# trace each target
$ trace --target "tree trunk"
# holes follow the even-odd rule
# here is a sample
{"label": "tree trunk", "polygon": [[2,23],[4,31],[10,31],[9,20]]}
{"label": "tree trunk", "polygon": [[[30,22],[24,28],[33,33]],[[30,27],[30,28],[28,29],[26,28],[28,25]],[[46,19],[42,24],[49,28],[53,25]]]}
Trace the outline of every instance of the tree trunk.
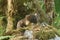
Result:
{"label": "tree trunk", "polygon": [[37,13],[39,17],[39,22],[38,20],[39,23],[46,22],[47,18],[46,19],[46,15],[44,11],[41,7],[39,0],[33,0],[34,5],[35,3],[36,13]]}
{"label": "tree trunk", "polygon": [[12,4],[13,0],[7,0],[7,9],[8,9],[6,14],[7,16],[7,25],[6,32],[8,32],[12,30],[13,28],[13,20],[12,15],[14,11],[13,6],[13,2]]}
{"label": "tree trunk", "polygon": [[44,0],[45,3],[46,13],[48,16],[48,23],[51,24],[52,24],[54,12],[54,8],[55,8],[54,4],[54,0]]}

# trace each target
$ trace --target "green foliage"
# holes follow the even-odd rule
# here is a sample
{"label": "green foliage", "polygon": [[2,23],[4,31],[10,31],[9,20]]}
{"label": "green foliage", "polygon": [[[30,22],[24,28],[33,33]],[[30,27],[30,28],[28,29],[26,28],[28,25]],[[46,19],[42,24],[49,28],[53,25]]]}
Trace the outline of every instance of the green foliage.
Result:
{"label": "green foliage", "polygon": [[60,29],[60,0],[55,0],[55,9],[57,16],[54,20],[53,24],[56,28]]}
{"label": "green foliage", "polygon": [[0,36],[3,35],[4,31],[5,31],[3,27],[1,25],[0,28]]}
{"label": "green foliage", "polygon": [[57,32],[60,34],[60,30],[59,28]]}
{"label": "green foliage", "polygon": [[9,40],[7,39],[11,38],[15,36],[0,36],[0,40]]}
{"label": "green foliage", "polygon": [[57,16],[54,21],[54,25],[56,28],[60,28],[60,14],[57,14]]}
{"label": "green foliage", "polygon": [[4,32],[4,29],[2,25],[2,21],[4,17],[0,16],[0,34],[1,36]]}
{"label": "green foliage", "polygon": [[55,8],[57,13],[60,13],[60,0],[55,0]]}

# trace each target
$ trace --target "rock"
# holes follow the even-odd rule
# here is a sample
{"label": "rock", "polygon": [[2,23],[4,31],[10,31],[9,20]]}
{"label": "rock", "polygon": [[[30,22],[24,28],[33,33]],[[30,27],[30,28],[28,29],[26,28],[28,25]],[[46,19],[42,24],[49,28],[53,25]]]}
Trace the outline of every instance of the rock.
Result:
{"label": "rock", "polygon": [[24,34],[24,36],[28,38],[28,40],[32,40],[33,38],[33,31],[29,30],[26,30]]}

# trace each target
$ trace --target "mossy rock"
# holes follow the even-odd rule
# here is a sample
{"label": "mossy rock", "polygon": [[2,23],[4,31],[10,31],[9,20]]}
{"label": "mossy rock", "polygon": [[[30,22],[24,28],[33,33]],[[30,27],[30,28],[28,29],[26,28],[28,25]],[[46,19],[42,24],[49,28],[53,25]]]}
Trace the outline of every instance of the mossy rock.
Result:
{"label": "mossy rock", "polygon": [[55,37],[56,33],[57,33],[56,29],[52,26],[44,26],[46,27],[40,26],[40,28],[39,32],[35,32],[35,38],[39,39],[40,40],[47,40]]}

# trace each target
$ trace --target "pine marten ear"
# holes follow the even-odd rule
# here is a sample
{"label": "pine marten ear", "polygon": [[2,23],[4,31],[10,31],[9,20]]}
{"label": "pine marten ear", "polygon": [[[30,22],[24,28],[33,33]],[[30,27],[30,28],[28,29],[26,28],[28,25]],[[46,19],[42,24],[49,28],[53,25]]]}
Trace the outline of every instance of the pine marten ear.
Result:
{"label": "pine marten ear", "polygon": [[31,15],[27,15],[24,17],[28,19],[30,16]]}
{"label": "pine marten ear", "polygon": [[37,16],[37,13],[33,14],[36,16]]}

